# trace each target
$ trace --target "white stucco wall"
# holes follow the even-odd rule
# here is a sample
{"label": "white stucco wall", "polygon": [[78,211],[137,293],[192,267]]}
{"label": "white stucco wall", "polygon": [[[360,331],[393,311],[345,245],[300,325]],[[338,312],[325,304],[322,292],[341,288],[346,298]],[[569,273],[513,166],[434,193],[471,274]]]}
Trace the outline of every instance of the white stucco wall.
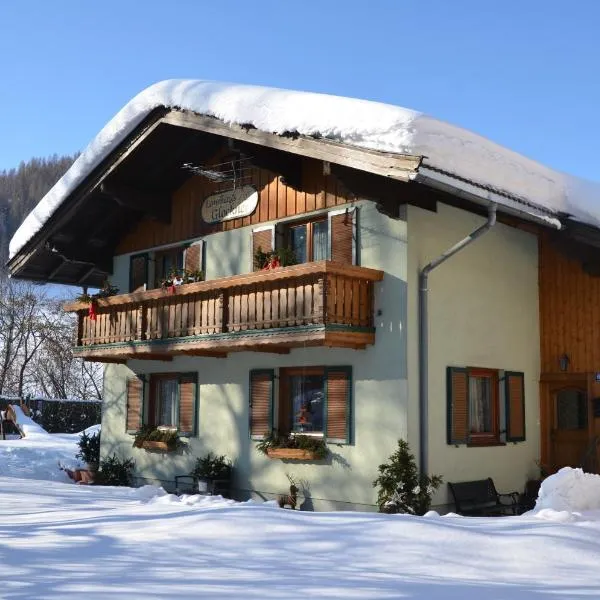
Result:
{"label": "white stucco wall", "polygon": [[[343,508],[373,508],[376,496],[372,483],[377,473],[377,466],[386,459],[394,449],[398,438],[407,436],[408,393],[406,347],[407,287],[407,230],[405,220],[392,220],[379,213],[372,202],[361,202],[358,222],[360,257],[362,265],[386,271],[384,280],[376,285],[376,345],[361,351],[322,348],[294,349],[287,355],[255,353],[231,353],[227,359],[177,357],[171,362],[129,361],[127,365],[108,365],[105,372],[105,409],[103,415],[102,451],[104,455],[114,452],[136,458],[137,476],[169,485],[175,475],[189,473],[196,458],[210,451],[226,454],[234,460],[236,471],[236,486],[242,496],[250,489],[267,498],[285,492],[289,486],[286,473],[309,483],[313,507],[320,509]],[[331,446],[332,460],[325,464],[284,462],[270,459],[259,453],[248,436],[248,382],[250,369],[315,365],[350,365],[353,369],[353,416],[354,444],[347,446]],[[125,434],[125,379],[131,369],[137,373],[198,371],[200,403],[198,437],[190,440],[191,454],[155,454],[132,448],[133,437]],[[251,227],[207,236],[206,257],[207,280],[247,272],[251,270]],[[129,255],[115,257],[114,283],[127,290]]]}
{"label": "white stucco wall", "polygon": [[[540,361],[538,302],[538,260],[537,237],[499,223],[492,230],[432,272],[429,278],[429,472],[442,475],[445,482],[493,477],[499,491],[522,490],[526,479],[535,472],[535,459],[539,458],[539,395],[538,388]],[[526,442],[494,447],[455,447],[446,444],[446,366],[479,367],[525,372]],[[430,261],[485,222],[482,217],[439,203],[437,214],[408,206],[409,286],[408,313],[409,317],[408,352],[410,409],[409,414],[409,440],[414,449],[418,449],[418,272]],[[447,496],[445,483],[436,498],[434,503],[446,503]]]}

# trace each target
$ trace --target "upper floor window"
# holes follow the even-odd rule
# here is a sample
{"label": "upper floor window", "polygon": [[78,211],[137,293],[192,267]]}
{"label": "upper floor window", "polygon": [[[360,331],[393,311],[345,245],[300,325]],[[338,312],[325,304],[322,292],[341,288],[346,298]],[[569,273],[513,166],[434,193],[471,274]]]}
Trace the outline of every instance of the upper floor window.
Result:
{"label": "upper floor window", "polygon": [[173,275],[187,282],[202,280],[204,276],[204,267],[205,245],[202,239],[191,244],[172,247],[130,256],[129,292],[132,292],[169,285]]}
{"label": "upper floor window", "polygon": [[154,252],[155,272],[155,278],[154,287],[160,287],[164,281],[168,279],[173,274],[179,274],[183,271],[184,265],[184,259],[185,247],[176,247]]}
{"label": "upper floor window", "polygon": [[[358,264],[357,216],[357,209],[349,207],[344,209],[338,209],[325,214],[321,214],[309,220],[297,220],[258,227],[253,230],[252,247],[255,271],[263,268],[269,264],[270,255],[276,255],[279,263],[290,255],[297,264],[325,260],[330,260],[346,264]],[[274,266],[286,266],[286,264],[277,264]],[[257,255],[262,260],[256,260]]]}
{"label": "upper floor window", "polygon": [[299,224],[290,225],[284,234],[287,239],[289,247],[293,253],[297,263],[303,263],[328,259],[328,221],[325,217],[320,219]]}

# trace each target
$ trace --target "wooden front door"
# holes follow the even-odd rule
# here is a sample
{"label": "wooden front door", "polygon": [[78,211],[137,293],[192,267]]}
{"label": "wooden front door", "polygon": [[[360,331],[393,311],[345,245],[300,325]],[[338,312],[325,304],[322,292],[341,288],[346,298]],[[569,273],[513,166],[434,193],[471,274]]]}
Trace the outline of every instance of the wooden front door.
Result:
{"label": "wooden front door", "polygon": [[551,408],[550,453],[552,470],[557,470],[565,466],[577,467],[581,466],[585,460],[589,437],[588,416],[588,397],[587,390],[578,386],[565,386],[564,382],[561,386],[552,386],[551,393]]}

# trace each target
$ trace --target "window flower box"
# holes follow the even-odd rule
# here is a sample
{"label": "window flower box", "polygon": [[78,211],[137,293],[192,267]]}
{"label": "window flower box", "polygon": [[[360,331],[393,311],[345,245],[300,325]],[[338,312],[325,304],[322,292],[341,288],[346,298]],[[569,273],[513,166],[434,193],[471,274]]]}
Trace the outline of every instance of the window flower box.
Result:
{"label": "window flower box", "polygon": [[274,459],[295,460],[324,460],[327,456],[329,452],[323,439],[324,438],[292,433],[281,436],[277,432],[273,432],[261,440],[257,446],[258,450],[270,458]]}
{"label": "window flower box", "polygon": [[297,448],[269,448],[266,453],[268,457],[274,459],[297,460],[302,460],[309,461],[320,460],[315,451]]}
{"label": "window flower box", "polygon": [[134,447],[147,450],[165,452],[169,452],[178,450],[183,445],[178,434],[177,429],[161,426],[157,427],[149,426],[144,426],[136,435],[133,444]]}
{"label": "window flower box", "polygon": [[171,447],[168,442],[164,441],[154,441],[146,440],[141,443],[141,448],[148,450],[161,451],[167,452],[176,449]]}

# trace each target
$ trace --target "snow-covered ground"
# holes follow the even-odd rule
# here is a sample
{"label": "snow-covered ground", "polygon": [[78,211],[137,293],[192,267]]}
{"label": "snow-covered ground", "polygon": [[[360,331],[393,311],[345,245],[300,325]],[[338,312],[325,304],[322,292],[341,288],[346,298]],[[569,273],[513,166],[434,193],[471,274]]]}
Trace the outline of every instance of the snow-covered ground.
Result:
{"label": "snow-covered ground", "polygon": [[100,599],[105,598],[261,598],[378,598],[469,599],[592,598],[600,595],[600,530],[599,513],[564,523],[537,517],[471,519],[455,517],[419,517],[358,513],[304,513],[281,510],[270,505],[248,504],[201,497],[177,499],[155,488],[130,489],[93,487],[0,477],[0,562],[3,568],[0,598]]}
{"label": "snow-covered ground", "polygon": [[305,513],[278,509],[273,503],[239,503],[217,497],[189,496],[176,497],[153,485],[137,489],[85,486],[48,480],[65,476],[56,466],[60,459],[73,465],[77,435],[49,435],[32,423],[22,422],[27,435],[21,440],[0,443],[0,599],[11,599],[198,598],[246,599],[335,598],[478,599],[587,599],[600,596],[600,477],[568,468],[543,482],[537,510],[523,517],[469,518],[431,513],[424,517],[367,513]]}
{"label": "snow-covered ground", "polygon": [[[0,476],[8,476],[31,479],[70,482],[68,475],[58,467],[59,463],[68,468],[72,468],[81,464],[76,460],[75,455],[78,451],[78,443],[81,433],[67,434],[49,434],[30,418],[25,416],[18,405],[14,405],[14,409],[17,414],[17,422],[26,435],[24,439],[0,440]],[[99,430],[99,426],[94,426],[86,430],[90,433]]]}

